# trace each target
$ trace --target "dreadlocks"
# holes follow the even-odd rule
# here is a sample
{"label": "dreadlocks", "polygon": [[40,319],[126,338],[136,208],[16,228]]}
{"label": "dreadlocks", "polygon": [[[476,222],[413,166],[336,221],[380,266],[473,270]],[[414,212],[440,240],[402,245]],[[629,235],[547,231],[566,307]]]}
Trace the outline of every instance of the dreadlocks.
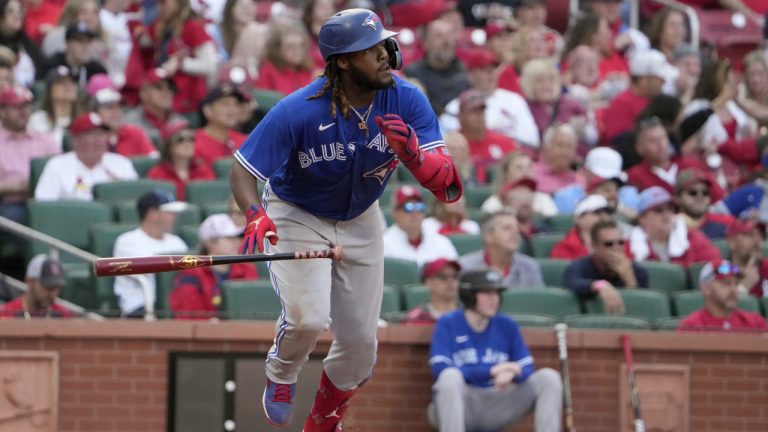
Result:
{"label": "dreadlocks", "polygon": [[341,82],[341,72],[336,62],[336,56],[333,56],[328,59],[323,74],[327,79],[322,88],[314,95],[307,97],[307,100],[317,99],[323,96],[329,88],[332,88],[333,95],[330,106],[330,112],[332,117],[336,116],[337,105],[340,105],[342,115],[348,119],[350,115],[350,104],[346,96],[343,92]]}

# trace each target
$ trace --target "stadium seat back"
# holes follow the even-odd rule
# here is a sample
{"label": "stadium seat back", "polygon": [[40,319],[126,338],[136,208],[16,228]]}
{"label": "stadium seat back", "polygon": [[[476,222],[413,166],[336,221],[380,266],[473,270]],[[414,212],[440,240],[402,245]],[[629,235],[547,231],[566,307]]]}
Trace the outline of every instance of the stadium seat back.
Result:
{"label": "stadium seat back", "polygon": [[548,288],[515,288],[506,290],[503,295],[503,301],[501,307],[501,311],[510,314],[527,313],[550,315],[558,318],[562,318],[566,316],[580,313],[581,309],[578,298],[570,291],[560,288]]}
{"label": "stadium seat back", "polygon": [[572,328],[593,329],[610,329],[633,330],[650,330],[651,326],[650,322],[643,318],[628,316],[622,316],[595,314],[589,314],[585,315],[575,315],[566,317],[565,321],[568,326]]}
{"label": "stadium seat back", "polygon": [[453,244],[460,256],[483,249],[483,238],[482,234],[454,234],[447,237]]}
{"label": "stadium seat back", "polygon": [[677,264],[652,261],[644,261],[641,265],[647,270],[649,279],[649,288],[666,292],[669,294],[688,289],[688,280],[685,268]]}
{"label": "stadium seat back", "polygon": [[234,158],[222,158],[214,161],[212,165],[213,165],[213,169],[217,179],[229,179],[230,173],[234,160]]}
{"label": "stadium seat back", "polygon": [[[533,256],[537,258],[549,258],[553,248],[563,237],[563,233],[540,233],[542,234],[537,234],[531,237],[531,245]],[[559,286],[563,282],[558,282]]]}
{"label": "stadium seat back", "polygon": [[[665,292],[645,289],[621,289],[620,293],[624,302],[625,310],[626,315],[641,317],[653,322],[659,319],[672,317],[669,297]],[[594,314],[600,314],[604,312],[602,301],[598,297],[585,302],[585,308],[587,313]]]}
{"label": "stadium seat back", "polygon": [[270,281],[266,280],[230,280],[222,283],[223,305],[224,317],[231,319],[260,320],[274,321],[278,318],[282,310],[282,306],[279,298],[275,292]]}
{"label": "stadium seat back", "polygon": [[175,196],[176,192],[176,187],[173,183],[165,181],[149,179],[138,179],[136,180],[117,181],[97,184],[93,186],[93,194],[96,201],[114,205],[122,201],[132,200],[137,201],[141,196],[154,189],[162,189],[166,190]]}
{"label": "stadium seat back", "polygon": [[195,181],[191,181],[186,184],[186,198],[188,202],[200,206],[216,202],[224,202],[226,203],[231,193],[231,187],[228,179],[221,179],[219,180]]}
{"label": "stadium seat back", "polygon": [[[89,228],[93,225],[112,221],[112,211],[110,206],[100,202],[80,201],[40,201],[30,200],[28,204],[29,218],[29,226],[34,229],[50,235],[71,245],[84,250],[89,250],[90,244]],[[33,242],[32,247],[28,249],[29,254],[28,258],[48,250],[46,246],[37,242]],[[82,262],[82,260],[76,259],[63,252],[60,257],[63,262]]]}
{"label": "stadium seat back", "polygon": [[537,258],[536,260],[539,264],[543,279],[546,286],[555,287],[560,287],[564,286],[564,281],[563,277],[566,268],[572,261],[547,258]]}
{"label": "stadium seat back", "polygon": [[428,302],[431,298],[430,292],[427,286],[423,284],[405,285],[401,290],[404,303],[404,310],[409,311],[414,308]]}
{"label": "stadium seat back", "polygon": [[416,284],[421,282],[421,278],[418,266],[415,262],[396,258],[384,257],[384,284],[394,287],[399,289],[407,285]]}
{"label": "stadium seat back", "polygon": [[380,313],[381,318],[387,314],[395,312],[402,311],[400,293],[398,289],[390,286],[385,285],[383,288],[383,295]]}
{"label": "stadium seat back", "polygon": [[548,315],[540,314],[514,313],[516,314],[509,314],[516,322],[520,327],[553,327],[557,322],[556,317]]}
{"label": "stadium seat back", "polygon": [[146,178],[148,171],[159,163],[159,157],[141,156],[137,156],[135,157],[131,157],[130,159],[136,171],[141,178]]}

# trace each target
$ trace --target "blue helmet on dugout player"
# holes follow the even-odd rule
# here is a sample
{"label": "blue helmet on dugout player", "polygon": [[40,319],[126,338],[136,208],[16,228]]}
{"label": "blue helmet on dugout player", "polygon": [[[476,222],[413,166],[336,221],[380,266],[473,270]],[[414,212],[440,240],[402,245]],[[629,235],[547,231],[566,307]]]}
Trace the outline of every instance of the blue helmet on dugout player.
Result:
{"label": "blue helmet on dugout player", "polygon": [[503,284],[503,280],[504,276],[498,270],[487,268],[486,269],[468,270],[461,273],[459,285],[459,298],[464,307],[468,309],[474,308],[476,301],[476,295],[478,291],[493,290],[498,291],[500,295],[506,288]]}
{"label": "blue helmet on dugout player", "polygon": [[389,64],[392,69],[400,69],[402,65],[402,59],[398,44],[393,37],[399,33],[385,29],[379,17],[372,11],[360,8],[345,10],[332,15],[321,27],[318,37],[318,44],[323,58],[327,61],[333,55],[349,53],[365,50],[383,41],[389,56]]}

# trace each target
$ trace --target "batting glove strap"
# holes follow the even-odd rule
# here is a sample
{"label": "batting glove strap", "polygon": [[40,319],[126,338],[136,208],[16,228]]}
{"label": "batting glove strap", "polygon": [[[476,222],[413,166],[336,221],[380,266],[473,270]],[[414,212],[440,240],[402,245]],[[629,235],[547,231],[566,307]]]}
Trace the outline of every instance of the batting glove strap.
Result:
{"label": "batting glove strap", "polygon": [[251,254],[258,250],[259,254],[264,252],[264,238],[267,237],[272,245],[276,244],[278,240],[276,227],[274,223],[267,215],[263,208],[255,204],[250,206],[246,214],[247,221],[243,237],[243,241],[241,247],[241,254]]}
{"label": "batting glove strap", "polygon": [[418,163],[421,152],[419,145],[418,138],[412,127],[404,122],[401,117],[395,114],[388,114],[383,117],[377,116],[375,120],[380,129],[385,136],[389,146],[403,163],[407,165],[414,162]]}

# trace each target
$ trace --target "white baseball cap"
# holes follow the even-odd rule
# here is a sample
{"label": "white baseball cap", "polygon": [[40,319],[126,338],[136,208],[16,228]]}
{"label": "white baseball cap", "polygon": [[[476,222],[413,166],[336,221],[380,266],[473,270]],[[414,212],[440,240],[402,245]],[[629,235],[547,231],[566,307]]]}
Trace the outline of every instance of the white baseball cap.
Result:
{"label": "white baseball cap", "polygon": [[603,179],[619,179],[622,183],[626,181],[627,177],[626,173],[622,171],[623,157],[615,150],[608,147],[596,147],[588,152],[585,158],[584,167],[593,174]]}
{"label": "white baseball cap", "polygon": [[236,225],[229,215],[221,213],[223,214],[215,214],[210,216],[203,221],[199,227],[198,232],[198,237],[199,241],[204,242],[227,237],[237,237],[243,234],[243,228]]}
{"label": "white baseball cap", "polygon": [[653,49],[640,51],[633,55],[629,62],[631,76],[635,77],[650,76],[655,76],[666,81],[673,80],[679,75],[679,71],[667,61],[666,56],[660,51]]}
{"label": "white baseball cap", "polygon": [[590,195],[585,198],[579,202],[574,211],[574,218],[577,218],[586,213],[590,213],[602,209],[607,209],[614,210],[603,195]]}

